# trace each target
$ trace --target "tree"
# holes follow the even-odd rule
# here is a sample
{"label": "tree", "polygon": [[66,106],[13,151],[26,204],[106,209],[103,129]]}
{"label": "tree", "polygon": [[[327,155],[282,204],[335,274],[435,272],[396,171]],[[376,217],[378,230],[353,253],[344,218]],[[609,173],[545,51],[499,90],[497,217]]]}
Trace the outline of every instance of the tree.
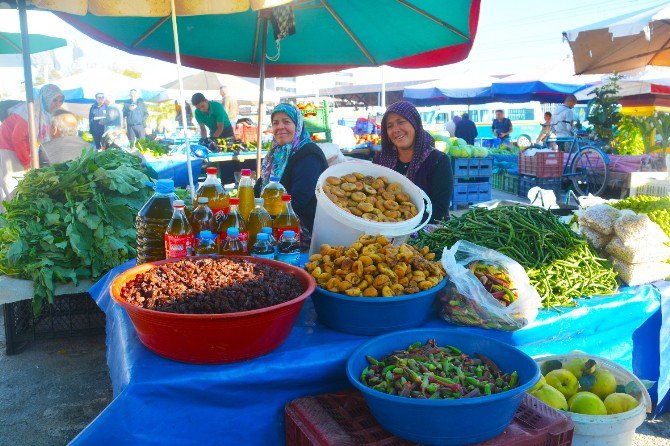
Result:
{"label": "tree", "polygon": [[588,102],[587,113],[589,123],[593,126],[593,131],[598,138],[604,141],[609,142],[613,140],[617,124],[621,117],[619,113],[619,98],[617,95],[620,90],[618,83],[622,76],[615,73],[610,77],[609,81],[602,86],[594,89],[590,94],[596,96]]}

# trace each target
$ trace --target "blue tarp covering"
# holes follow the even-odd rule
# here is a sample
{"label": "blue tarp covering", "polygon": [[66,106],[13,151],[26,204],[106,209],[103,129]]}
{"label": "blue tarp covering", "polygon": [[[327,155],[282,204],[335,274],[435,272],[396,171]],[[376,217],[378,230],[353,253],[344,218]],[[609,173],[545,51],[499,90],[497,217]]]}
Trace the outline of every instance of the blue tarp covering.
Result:
{"label": "blue tarp covering", "polygon": [[[184,364],[164,359],[152,353],[141,344],[125,311],[111,300],[107,289],[117,274],[134,265],[132,261],[113,270],[91,289],[91,294],[107,316],[107,356],[115,399],[71,444],[78,445],[119,444],[163,445],[212,444],[277,445],[284,443],[284,405],[299,397],[334,391],[348,387],[345,375],[345,362],[352,351],[368,338],[338,333],[318,324],[311,300],[307,300],[299,318],[287,341],[277,350],[260,358],[235,364],[205,366]],[[514,333],[452,326],[434,316],[424,326],[449,328],[493,337],[518,347],[530,355],[561,354],[577,349],[614,360],[644,379],[659,380],[659,369],[668,371],[668,345],[661,347],[659,335],[661,329],[660,292],[651,285],[624,289],[618,294],[582,300],[578,306],[560,313],[543,311],[533,324]],[[668,385],[664,380],[662,390],[667,393]]]}
{"label": "blue tarp covering", "polygon": [[584,88],[584,84],[568,84],[545,82],[538,80],[525,82],[494,82],[491,87],[491,92],[497,101],[506,102],[519,102],[538,101],[546,103],[562,103],[566,94],[573,94],[580,89]]}
{"label": "blue tarp covering", "polygon": [[[176,187],[184,187],[189,185],[187,168],[188,164],[185,158],[179,157],[167,157],[154,160],[147,160],[147,167],[151,176],[157,179],[173,179]],[[203,159],[197,158],[191,158],[191,165],[194,181],[197,179],[202,167]]]}

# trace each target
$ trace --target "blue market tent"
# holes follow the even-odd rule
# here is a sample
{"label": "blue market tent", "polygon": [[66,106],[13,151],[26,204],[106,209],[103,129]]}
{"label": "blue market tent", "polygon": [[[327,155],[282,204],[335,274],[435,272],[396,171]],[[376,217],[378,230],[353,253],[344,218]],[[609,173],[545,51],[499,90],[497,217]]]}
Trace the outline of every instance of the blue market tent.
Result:
{"label": "blue market tent", "polygon": [[[66,102],[75,103],[95,103],[95,93],[102,92],[118,101],[128,100],[130,89],[136,89],[140,97],[147,101],[160,102],[168,99],[164,89],[158,86],[149,86],[140,79],[135,79],[109,70],[94,68],[60,79],[49,82],[59,86],[64,93]],[[36,86],[34,90],[36,95],[41,86]]]}
{"label": "blue market tent", "polygon": [[419,106],[445,105],[448,104],[481,104],[495,101],[491,92],[491,85],[499,79],[492,77],[475,73],[460,73],[443,77],[437,80],[421,84],[411,86],[404,88],[403,97],[407,100]]}

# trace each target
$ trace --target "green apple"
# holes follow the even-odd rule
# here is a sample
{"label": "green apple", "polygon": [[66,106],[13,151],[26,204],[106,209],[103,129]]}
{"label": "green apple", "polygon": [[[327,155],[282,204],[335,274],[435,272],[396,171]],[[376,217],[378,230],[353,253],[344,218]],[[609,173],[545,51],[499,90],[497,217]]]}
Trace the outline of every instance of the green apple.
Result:
{"label": "green apple", "polygon": [[598,396],[602,399],[615,392],[617,385],[616,380],[614,376],[610,371],[604,369],[600,369],[595,371],[593,375],[595,378],[595,382],[590,391]]}
{"label": "green apple", "polygon": [[576,413],[590,415],[607,415],[608,413],[604,403],[596,394],[589,392],[579,392],[571,398],[570,411]]}
{"label": "green apple", "polygon": [[530,393],[531,393],[546,384],[546,382],[545,377],[541,375],[539,381],[527,392]]}
{"label": "green apple", "polygon": [[548,373],[554,370],[562,368],[562,364],[561,361],[557,360],[551,360],[544,362],[541,366],[541,373],[546,376]]}
{"label": "green apple", "polygon": [[632,396],[625,393],[614,393],[607,396],[604,401],[605,406],[608,414],[616,414],[626,412],[635,408],[639,404],[637,399]]}
{"label": "green apple", "polygon": [[588,358],[573,358],[566,363],[563,368],[570,371],[577,379],[581,378],[582,376],[584,366],[588,360]]}
{"label": "green apple", "polygon": [[547,384],[553,387],[562,393],[566,399],[569,398],[578,392],[579,388],[579,382],[575,376],[569,371],[565,369],[557,369],[548,373],[545,377]]}
{"label": "green apple", "polygon": [[556,409],[563,410],[568,410],[568,405],[566,400],[563,394],[551,386],[546,384],[534,391],[530,394],[542,401],[546,404]]}

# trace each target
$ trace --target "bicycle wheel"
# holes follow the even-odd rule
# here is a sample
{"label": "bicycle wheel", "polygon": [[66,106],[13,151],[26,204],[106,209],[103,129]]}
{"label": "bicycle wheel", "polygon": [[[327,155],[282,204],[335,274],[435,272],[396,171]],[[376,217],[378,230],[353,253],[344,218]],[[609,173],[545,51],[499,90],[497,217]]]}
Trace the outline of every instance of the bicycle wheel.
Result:
{"label": "bicycle wheel", "polygon": [[586,195],[590,193],[594,195],[599,195],[603,193],[607,185],[607,181],[609,174],[609,166],[605,159],[603,152],[593,147],[582,147],[575,156],[570,167],[570,175],[575,191],[580,195]]}

